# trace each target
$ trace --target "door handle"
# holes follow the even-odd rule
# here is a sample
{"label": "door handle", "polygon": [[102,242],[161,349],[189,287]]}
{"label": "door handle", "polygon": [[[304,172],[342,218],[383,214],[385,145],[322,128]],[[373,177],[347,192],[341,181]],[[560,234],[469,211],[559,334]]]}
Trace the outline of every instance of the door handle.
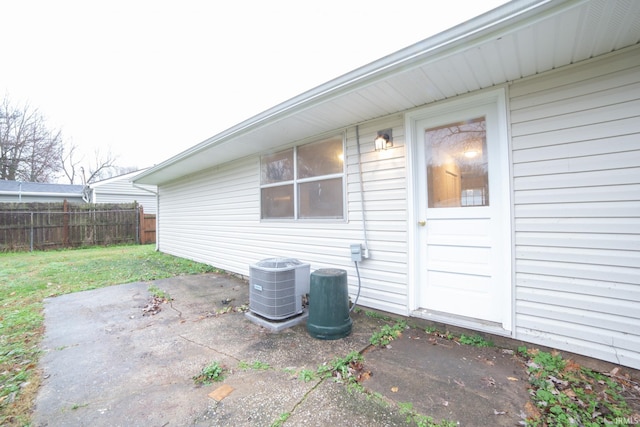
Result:
{"label": "door handle", "polygon": [[418,220],[418,225],[421,226],[425,226],[426,224],[426,220],[420,220],[419,222]]}

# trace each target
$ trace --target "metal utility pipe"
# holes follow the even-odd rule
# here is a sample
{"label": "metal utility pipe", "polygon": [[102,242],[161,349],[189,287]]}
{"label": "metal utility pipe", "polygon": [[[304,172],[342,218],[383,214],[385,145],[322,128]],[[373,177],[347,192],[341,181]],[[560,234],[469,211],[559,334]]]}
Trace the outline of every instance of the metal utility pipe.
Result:
{"label": "metal utility pipe", "polygon": [[356,125],[355,129],[356,133],[357,152],[358,158],[358,163],[359,177],[361,210],[362,218],[362,223],[364,242],[364,246],[363,250],[364,254],[364,258],[368,258],[368,240],[366,226],[365,206],[364,199],[364,193],[363,176],[362,169],[361,154],[359,132],[359,125]]}

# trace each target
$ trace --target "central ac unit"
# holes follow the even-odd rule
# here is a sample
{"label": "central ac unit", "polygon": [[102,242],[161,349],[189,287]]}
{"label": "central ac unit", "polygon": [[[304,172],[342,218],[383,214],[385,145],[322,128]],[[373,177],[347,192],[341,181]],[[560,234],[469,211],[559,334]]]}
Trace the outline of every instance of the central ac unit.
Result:
{"label": "central ac unit", "polygon": [[303,312],[303,297],[309,293],[310,275],[310,265],[291,258],[268,258],[250,266],[250,288],[249,292],[250,302],[250,311],[267,319],[280,320],[295,316]]}

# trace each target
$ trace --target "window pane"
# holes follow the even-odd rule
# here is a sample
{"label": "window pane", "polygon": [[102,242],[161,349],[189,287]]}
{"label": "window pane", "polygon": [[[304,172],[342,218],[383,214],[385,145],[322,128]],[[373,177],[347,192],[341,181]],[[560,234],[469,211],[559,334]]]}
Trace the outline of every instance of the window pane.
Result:
{"label": "window pane", "polygon": [[283,185],[274,187],[264,188],[261,191],[261,216],[263,219],[276,218],[294,218],[294,214],[293,185]]}
{"label": "window pane", "polygon": [[261,184],[267,184],[293,180],[293,148],[285,151],[269,155],[265,155],[261,157]]}
{"label": "window pane", "polygon": [[299,214],[300,218],[343,218],[343,186],[341,178],[316,181],[304,183],[299,185]]}
{"label": "window pane", "polygon": [[450,124],[440,127],[425,130],[428,192],[428,204],[429,208],[450,207],[489,206],[488,177],[488,165],[486,143],[486,119],[482,117],[467,121]]}
{"label": "window pane", "polygon": [[298,179],[313,177],[343,172],[343,140],[341,136],[337,136],[332,138],[314,143],[304,145],[298,147],[297,158],[297,173]]}

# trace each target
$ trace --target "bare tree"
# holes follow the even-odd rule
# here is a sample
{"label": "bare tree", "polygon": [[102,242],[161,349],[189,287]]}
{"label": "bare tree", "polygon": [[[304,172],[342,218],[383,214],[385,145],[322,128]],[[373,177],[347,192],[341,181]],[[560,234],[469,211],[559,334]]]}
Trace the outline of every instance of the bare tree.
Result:
{"label": "bare tree", "polygon": [[61,131],[49,129],[43,116],[35,109],[26,104],[21,107],[13,105],[6,94],[0,106],[0,179],[7,180],[19,180],[31,182],[47,182],[53,179],[60,170],[60,165],[58,161],[63,145]]}
{"label": "bare tree", "polygon": [[110,149],[106,150],[96,149],[88,161],[76,145],[70,142],[65,144],[60,130],[53,130],[48,127],[42,114],[28,105],[14,106],[6,94],[0,105],[0,180],[16,180],[30,182],[53,182],[62,175],[71,184],[88,184],[117,175],[124,170],[128,172],[133,168],[123,168],[116,166],[117,156],[113,155]]}
{"label": "bare tree", "polygon": [[116,166],[117,156],[113,155],[109,149],[105,152],[97,148],[93,154],[93,158],[89,160],[85,160],[85,156],[79,155],[77,146],[73,144],[68,144],[61,152],[59,156],[61,167],[70,184],[75,184],[78,180],[83,184],[89,184],[116,175],[120,168]]}
{"label": "bare tree", "polygon": [[69,181],[70,184],[74,184],[80,167],[80,162],[77,158],[77,145],[70,143],[61,150],[60,155],[60,162],[62,170],[65,175]]}
{"label": "bare tree", "polygon": [[85,183],[91,183],[114,176],[116,167],[115,164],[117,157],[112,154],[109,149],[106,153],[97,148],[94,152],[93,161],[89,162],[88,169],[84,170],[87,174]]}

